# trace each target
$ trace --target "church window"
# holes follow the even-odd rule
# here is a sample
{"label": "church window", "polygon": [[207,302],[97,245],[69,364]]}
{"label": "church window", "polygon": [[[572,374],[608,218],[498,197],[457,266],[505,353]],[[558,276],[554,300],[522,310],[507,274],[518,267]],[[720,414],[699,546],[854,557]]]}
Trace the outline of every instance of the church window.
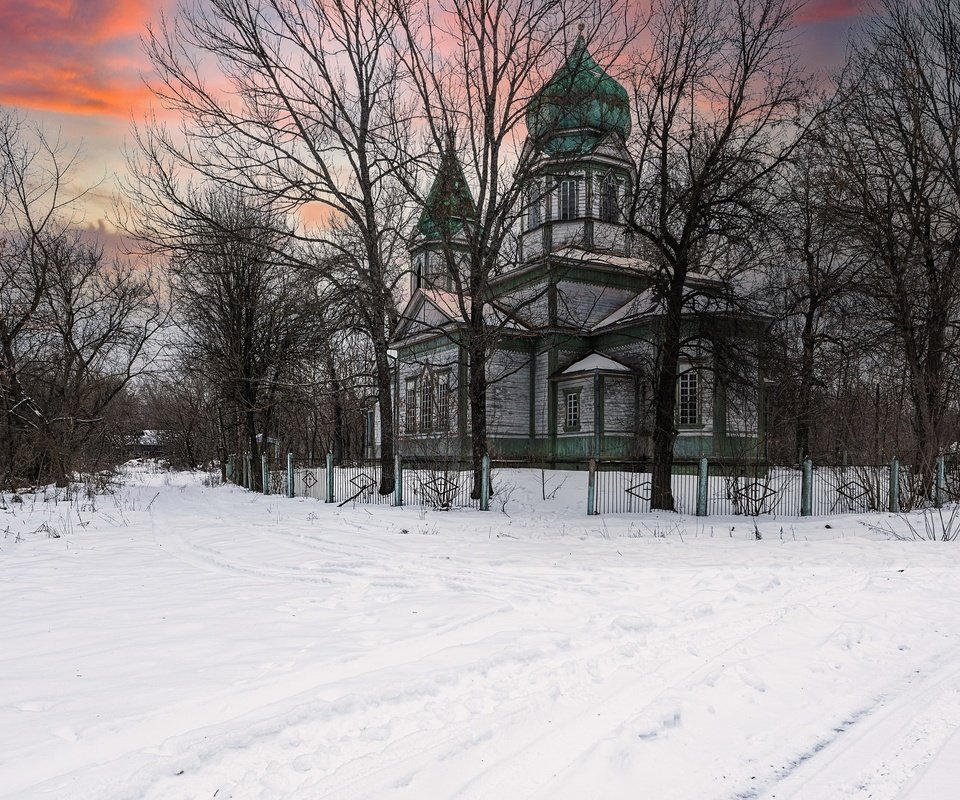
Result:
{"label": "church window", "polygon": [[432,378],[429,372],[425,372],[420,380],[419,391],[419,430],[425,432],[432,429],[434,407],[433,386]]}
{"label": "church window", "polygon": [[539,226],[541,222],[540,201],[540,196],[537,184],[533,182],[528,189],[527,196],[527,225],[528,231]]}
{"label": "church window", "polygon": [[560,181],[559,214],[559,219],[564,220],[570,220],[574,219],[578,216],[579,206],[579,181],[575,179],[565,179]]}
{"label": "church window", "polygon": [[599,208],[599,217],[602,222],[613,223],[618,222],[619,212],[618,205],[617,188],[615,180],[612,175],[607,175],[603,180],[600,187]]}
{"label": "church window", "polygon": [[416,429],[417,415],[417,392],[416,381],[413,377],[406,381],[405,392],[405,431],[408,433],[414,433]]}
{"label": "church window", "polygon": [[451,389],[449,379],[449,372],[438,375],[437,379],[436,394],[436,430],[441,431],[448,431],[450,428],[450,399]]}
{"label": "church window", "polygon": [[568,391],[565,393],[564,404],[565,408],[564,425],[564,430],[578,430],[580,426],[580,391]]}
{"label": "church window", "polygon": [[418,256],[415,262],[414,273],[414,290],[423,287],[424,269],[424,261],[423,256]]}
{"label": "church window", "polygon": [[691,370],[681,374],[678,379],[678,421],[680,425],[700,425],[700,406],[698,374]]}

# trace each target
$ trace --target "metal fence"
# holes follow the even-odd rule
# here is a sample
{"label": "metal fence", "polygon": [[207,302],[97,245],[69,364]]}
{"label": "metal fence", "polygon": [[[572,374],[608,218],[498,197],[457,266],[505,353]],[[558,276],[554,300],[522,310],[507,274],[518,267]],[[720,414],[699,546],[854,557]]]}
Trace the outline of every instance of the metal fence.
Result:
{"label": "metal fence", "polygon": [[[382,465],[379,459],[333,463],[332,457],[319,464],[309,459],[298,459],[291,455],[285,465],[270,463],[265,466],[267,494],[295,497],[306,497],[343,506],[350,504],[375,505],[408,505],[441,510],[460,508],[483,508],[485,504],[482,491],[474,498],[473,471],[471,464],[445,461],[395,461],[395,470],[399,469],[401,492],[396,492],[397,480],[391,482],[388,493],[381,494]],[[240,457],[234,459],[242,468],[230,468],[231,481],[249,489],[252,470],[245,467],[246,461]],[[487,462],[485,485],[489,490],[491,470]]]}
{"label": "metal fence", "polygon": [[[766,515],[799,516],[899,511],[929,505],[938,506],[950,501],[960,501],[960,464],[947,465],[940,459],[931,477],[930,470],[918,471],[901,464],[817,466],[808,461],[802,466],[786,466],[758,463],[675,462],[671,483],[675,510],[680,513],[706,515]],[[652,472],[649,463],[604,462],[594,464],[591,474],[592,491],[588,495],[588,513],[599,514],[645,512],[651,511]]]}

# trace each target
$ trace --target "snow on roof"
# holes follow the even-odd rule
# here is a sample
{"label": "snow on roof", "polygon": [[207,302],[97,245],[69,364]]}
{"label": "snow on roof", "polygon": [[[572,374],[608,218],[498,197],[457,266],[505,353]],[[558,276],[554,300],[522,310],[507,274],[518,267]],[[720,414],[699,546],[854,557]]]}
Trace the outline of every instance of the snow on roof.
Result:
{"label": "snow on roof", "polygon": [[637,317],[656,312],[658,308],[658,301],[655,293],[651,290],[647,289],[632,297],[628,301],[601,320],[593,327],[592,332],[617,323],[633,317]]}
{"label": "snow on roof", "polygon": [[576,247],[565,247],[554,252],[554,256],[570,260],[587,262],[637,271],[654,273],[654,265],[643,259],[593,251],[589,251]]}
{"label": "snow on roof", "polygon": [[594,352],[581,359],[563,370],[560,374],[569,374],[596,370],[620,372],[632,372],[629,367],[609,357],[599,353]]}
{"label": "snow on roof", "polygon": [[[620,269],[651,274],[656,274],[656,267],[650,262],[642,258],[586,250],[572,246],[556,250],[552,255],[564,259],[613,267]],[[687,273],[687,277],[696,282],[711,284],[722,283],[717,278],[691,271]]]}

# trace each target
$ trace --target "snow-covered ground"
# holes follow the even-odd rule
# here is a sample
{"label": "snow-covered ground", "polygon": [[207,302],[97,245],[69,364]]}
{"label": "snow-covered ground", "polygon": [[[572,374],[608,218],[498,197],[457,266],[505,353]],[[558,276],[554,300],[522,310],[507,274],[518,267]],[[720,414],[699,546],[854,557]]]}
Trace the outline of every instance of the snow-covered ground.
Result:
{"label": "snow-covered ground", "polygon": [[257,496],[232,487],[203,488],[198,475],[135,474],[133,484],[91,507],[26,501],[0,513],[0,796],[23,798],[658,798],[953,798],[960,792],[960,545],[887,540],[853,517],[759,521],[760,542],[750,520],[638,516],[584,517],[582,475],[551,475],[544,493],[538,473],[500,473],[494,511],[423,512],[413,508],[339,508],[309,500]]}

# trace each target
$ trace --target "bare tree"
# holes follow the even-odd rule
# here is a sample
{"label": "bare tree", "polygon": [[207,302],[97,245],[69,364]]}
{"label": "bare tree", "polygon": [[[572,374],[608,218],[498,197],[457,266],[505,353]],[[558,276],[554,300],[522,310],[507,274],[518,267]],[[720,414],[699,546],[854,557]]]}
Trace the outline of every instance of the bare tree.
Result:
{"label": "bare tree", "polygon": [[864,265],[859,304],[871,344],[901,364],[908,390],[914,441],[913,461],[919,472],[922,492],[929,487],[936,457],[955,434],[950,428],[950,404],[958,386],[958,317],[960,313],[960,250],[956,234],[960,226],[960,25],[960,9],[951,0],[922,0],[912,3],[883,0],[880,12],[857,41],[843,86],[844,100],[831,119],[829,143],[832,151],[834,204],[832,210]]}
{"label": "bare tree", "polygon": [[[280,213],[251,199],[236,188],[179,189],[168,183],[166,195],[150,194],[157,203],[138,211],[140,241],[169,257],[168,272],[180,340],[176,343],[184,368],[200,373],[215,388],[218,401],[226,406],[228,416],[237,422],[234,441],[238,450],[250,453],[254,463],[259,463],[263,444],[272,433],[273,412],[297,380],[303,363],[312,356],[321,337],[314,273],[292,256],[293,243]],[[255,469],[254,482],[259,487],[259,471]]]}
{"label": "bare tree", "polygon": [[107,262],[100,248],[69,227],[75,220],[70,211],[80,195],[71,195],[64,187],[75,155],[49,139],[40,128],[30,128],[13,116],[0,117],[0,175],[4,181],[0,214],[0,404],[3,430],[3,478],[6,483],[53,481],[65,484],[79,468],[96,468],[116,454],[109,415],[131,381],[149,367],[154,354],[147,346],[166,318],[149,272],[137,270],[128,264]]}
{"label": "bare tree", "polygon": [[[400,188],[407,182],[409,119],[400,94],[402,87],[393,39],[398,27],[393,4],[376,0],[319,0],[308,5],[290,0],[204,0],[185,7],[173,21],[165,20],[146,37],[147,52],[160,79],[153,89],[163,104],[182,114],[185,144],[158,125],[141,135],[141,147],[154,168],[165,159],[186,166],[221,184],[233,184],[270,200],[278,210],[307,212],[322,217],[320,226],[298,225],[297,238],[322,246],[340,257],[322,261],[338,268],[323,276],[341,288],[344,302],[351,301],[372,345],[382,439],[382,493],[393,491],[393,411],[388,344],[396,318],[394,284],[398,276],[397,254],[402,252],[407,198]],[[228,91],[218,92],[203,73],[202,61],[211,58],[219,77],[228,84]],[[349,229],[349,247],[340,233]]]}
{"label": "bare tree", "polygon": [[[795,433],[792,454],[801,461],[812,453],[812,436],[815,423],[814,402],[816,386],[824,386],[824,349],[841,347],[840,338],[845,331],[840,316],[849,313],[849,301],[853,298],[860,263],[831,214],[832,199],[828,152],[817,137],[812,137],[797,149],[782,170],[777,191],[778,209],[775,231],[776,247],[767,276],[773,295],[772,300],[790,356],[783,372],[795,422]],[[820,391],[820,412],[826,414],[825,398]]]}
{"label": "bare tree", "polygon": [[[657,287],[663,310],[657,350],[654,397],[652,508],[673,510],[671,476],[677,430],[676,414],[677,386],[684,313],[692,300],[691,275],[698,272],[730,282],[732,272],[744,268],[743,258],[769,210],[772,177],[794,146],[796,113],[805,96],[805,84],[792,47],[791,24],[800,3],[791,0],[654,0],[647,25],[650,41],[637,55],[633,79],[636,120],[633,139],[638,175],[631,214],[632,226],[659,269]],[[741,252],[733,260],[717,256],[730,246]]]}

